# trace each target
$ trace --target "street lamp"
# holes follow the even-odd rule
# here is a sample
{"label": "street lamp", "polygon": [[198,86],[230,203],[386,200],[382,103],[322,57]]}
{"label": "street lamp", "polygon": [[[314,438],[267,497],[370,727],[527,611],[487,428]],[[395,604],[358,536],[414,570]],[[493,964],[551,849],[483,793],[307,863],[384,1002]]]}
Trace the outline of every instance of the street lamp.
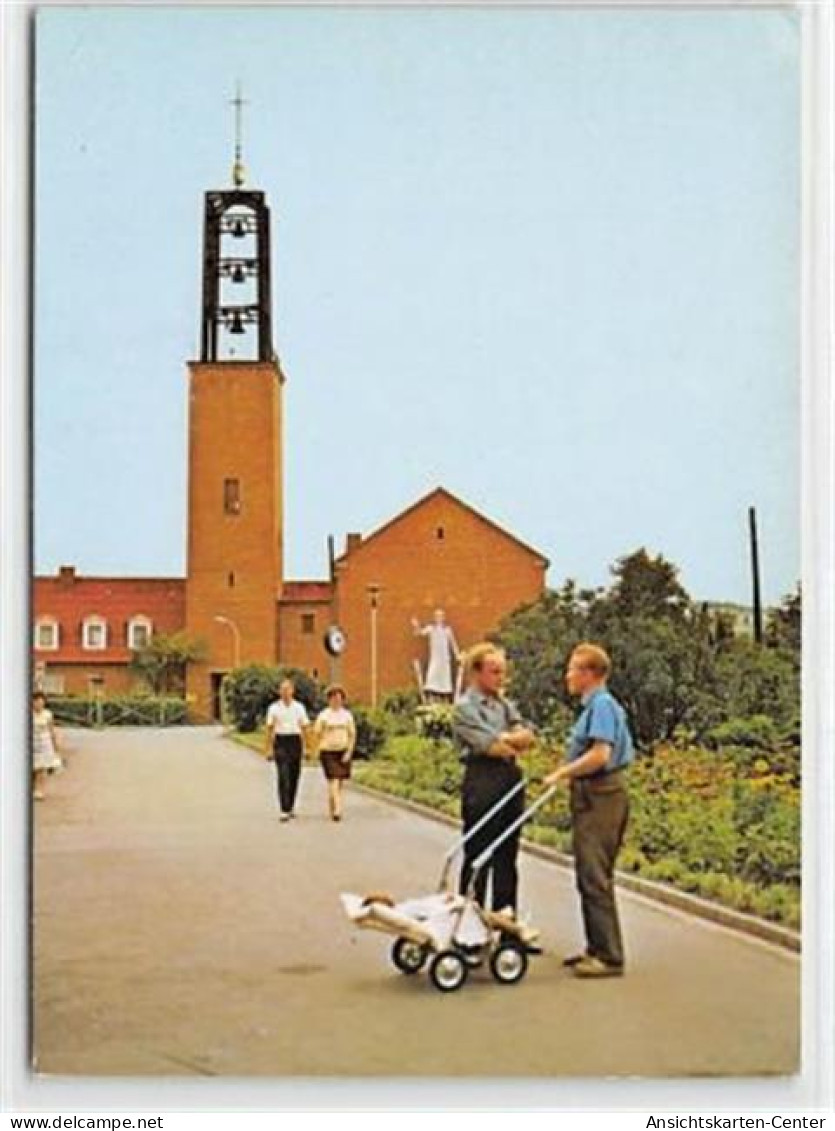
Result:
{"label": "street lamp", "polygon": [[378,697],[378,619],[379,597],[382,587],[379,583],[371,583],[366,586],[369,595],[370,607],[370,656],[371,678],[371,706],[376,708]]}
{"label": "street lamp", "polygon": [[236,623],[227,617],[221,615],[217,615],[213,618],[215,622],[226,625],[230,630],[233,637],[233,667],[238,668],[241,664],[241,638],[240,631]]}

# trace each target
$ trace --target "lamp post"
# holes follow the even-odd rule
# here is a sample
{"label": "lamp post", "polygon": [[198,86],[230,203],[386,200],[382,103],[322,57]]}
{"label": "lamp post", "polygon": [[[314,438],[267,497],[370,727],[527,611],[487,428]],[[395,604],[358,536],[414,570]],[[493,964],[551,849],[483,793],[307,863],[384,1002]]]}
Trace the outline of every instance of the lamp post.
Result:
{"label": "lamp post", "polygon": [[376,708],[378,697],[378,619],[379,597],[382,587],[379,583],[372,583],[366,586],[369,595],[370,607],[370,664],[371,686],[371,706]]}
{"label": "lamp post", "polygon": [[226,625],[230,629],[233,639],[233,667],[238,668],[241,664],[241,638],[240,631],[236,623],[227,617],[221,615],[217,615],[213,618],[215,622]]}

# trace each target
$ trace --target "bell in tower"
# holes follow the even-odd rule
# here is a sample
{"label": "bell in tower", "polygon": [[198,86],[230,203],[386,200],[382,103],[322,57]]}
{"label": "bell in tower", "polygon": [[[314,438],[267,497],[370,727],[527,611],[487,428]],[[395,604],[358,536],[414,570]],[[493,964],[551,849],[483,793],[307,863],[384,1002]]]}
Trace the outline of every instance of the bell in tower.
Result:
{"label": "bell in tower", "polygon": [[233,188],[208,191],[205,195],[203,249],[203,293],[200,360],[207,362],[230,360],[272,361],[274,357],[271,316],[270,245],[270,215],[264,192],[245,188],[245,172],[242,160],[242,108],[244,103],[239,88],[233,101],[236,118],[235,158],[232,172]]}

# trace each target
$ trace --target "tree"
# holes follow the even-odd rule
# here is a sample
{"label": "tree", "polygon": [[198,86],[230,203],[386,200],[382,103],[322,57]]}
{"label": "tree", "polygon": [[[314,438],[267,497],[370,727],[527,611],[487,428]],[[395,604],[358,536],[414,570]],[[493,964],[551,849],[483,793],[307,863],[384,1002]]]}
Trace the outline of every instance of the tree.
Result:
{"label": "tree", "polygon": [[799,664],[801,647],[802,625],[802,599],[801,588],[799,583],[795,590],[784,597],[779,606],[769,612],[766,628],[766,642],[773,647],[783,647],[794,653]]}
{"label": "tree", "polygon": [[795,722],[800,706],[799,671],[789,650],[759,647],[750,640],[739,640],[733,649],[723,654],[717,662],[717,677],[725,718],[738,717],[768,716],[782,729],[788,728]]}
{"label": "tree", "polygon": [[561,676],[572,648],[582,640],[592,594],[580,592],[573,580],[567,580],[561,589],[548,591],[537,601],[516,611],[502,623],[496,640],[505,650],[510,662],[513,693],[524,715],[538,726],[543,726],[550,722],[559,706],[566,706],[569,701]]}
{"label": "tree", "polygon": [[[564,668],[574,645],[584,640],[600,643],[612,657],[611,689],[626,707],[636,739],[645,747],[672,739],[682,730],[701,740],[726,721],[768,717],[785,736],[795,732],[799,700],[796,654],[784,645],[764,649],[717,629],[711,610],[691,602],[672,563],[641,550],[618,560],[612,570],[613,581],[608,590],[582,591],[571,581],[504,620],[497,637],[511,659],[511,689],[524,714],[540,727],[562,728],[570,701],[564,686]],[[785,638],[796,620],[795,605],[784,603],[779,623]]]}
{"label": "tree", "polygon": [[691,606],[690,597],[678,579],[679,569],[660,555],[653,557],[643,547],[617,560],[611,571],[615,580],[608,594],[608,600],[621,616],[646,615],[666,617],[680,617]]}
{"label": "tree", "polygon": [[134,651],[130,663],[131,670],[143,679],[155,694],[183,694],[185,687],[185,675],[188,664],[202,660],[207,652],[204,643],[181,631],[171,634],[154,634],[145,646]]}

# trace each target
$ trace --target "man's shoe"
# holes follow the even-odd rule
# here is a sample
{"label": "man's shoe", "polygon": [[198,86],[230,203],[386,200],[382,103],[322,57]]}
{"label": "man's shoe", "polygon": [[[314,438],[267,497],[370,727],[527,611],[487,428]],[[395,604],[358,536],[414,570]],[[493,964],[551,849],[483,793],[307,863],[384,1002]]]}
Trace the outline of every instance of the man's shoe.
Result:
{"label": "man's shoe", "polygon": [[281,812],[279,816],[279,822],[286,822],[290,820],[291,814],[283,812]]}
{"label": "man's shoe", "polygon": [[562,967],[572,968],[575,967],[589,957],[588,952],[582,952],[567,957],[562,960]]}
{"label": "man's shoe", "polygon": [[576,977],[591,979],[598,978],[622,976],[624,972],[623,966],[606,963],[595,956],[585,956],[573,966],[573,972]]}

